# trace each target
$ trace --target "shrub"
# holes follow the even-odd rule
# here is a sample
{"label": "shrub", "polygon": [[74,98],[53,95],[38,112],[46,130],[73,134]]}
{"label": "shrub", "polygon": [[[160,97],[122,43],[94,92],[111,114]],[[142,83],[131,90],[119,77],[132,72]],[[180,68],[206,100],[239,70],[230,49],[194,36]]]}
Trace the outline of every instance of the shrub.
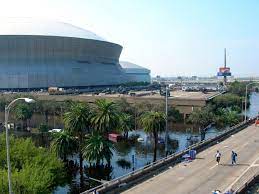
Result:
{"label": "shrub", "polygon": [[[10,155],[12,170],[12,177],[13,193],[51,193],[54,187],[62,183],[64,179],[63,164],[52,152],[45,148],[39,148],[35,146],[30,138],[25,139],[21,138],[14,138],[12,135],[10,138]],[[2,180],[0,180],[0,190],[4,193],[8,192],[7,172],[6,155],[5,136],[3,133],[0,137],[0,161],[2,161],[2,165],[0,167],[0,177],[2,177]]]}

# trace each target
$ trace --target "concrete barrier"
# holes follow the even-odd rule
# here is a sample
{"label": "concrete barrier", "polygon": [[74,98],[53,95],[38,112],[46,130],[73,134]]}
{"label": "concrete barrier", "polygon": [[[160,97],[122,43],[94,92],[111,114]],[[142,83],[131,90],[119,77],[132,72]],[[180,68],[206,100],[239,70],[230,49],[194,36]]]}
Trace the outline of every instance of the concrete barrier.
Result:
{"label": "concrete barrier", "polygon": [[255,122],[256,117],[252,118],[245,122],[240,123],[226,130],[222,133],[213,138],[208,139],[197,143],[190,146],[186,149],[182,151],[175,153],[164,158],[158,160],[150,164],[122,176],[112,180],[108,182],[86,191],[80,194],[90,194],[96,191],[100,194],[105,193],[118,193],[131,187],[142,182],[143,181],[156,175],[169,168],[169,166],[173,166],[178,163],[182,161],[182,156],[187,153],[192,149],[196,150],[197,153],[203,151],[203,150],[224,140],[230,136],[240,131]]}

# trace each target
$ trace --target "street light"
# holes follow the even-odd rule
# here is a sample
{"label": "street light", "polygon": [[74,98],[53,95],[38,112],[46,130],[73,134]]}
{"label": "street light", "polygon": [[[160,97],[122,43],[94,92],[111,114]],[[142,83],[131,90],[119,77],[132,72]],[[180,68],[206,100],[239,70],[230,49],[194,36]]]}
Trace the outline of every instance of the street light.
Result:
{"label": "street light", "polygon": [[246,85],[246,87],[245,101],[245,113],[244,122],[246,122],[247,118],[247,97],[248,93],[247,95],[248,91],[248,86],[254,84],[258,83],[257,84],[259,83],[259,82],[252,82]]}
{"label": "street light", "polygon": [[9,194],[12,194],[11,175],[11,170],[10,159],[10,155],[9,138],[8,121],[9,113],[11,108],[13,104],[19,100],[23,100],[27,103],[34,103],[35,101],[35,100],[28,98],[18,98],[14,100],[7,106],[6,104],[5,109],[5,120],[6,136],[6,141],[7,157],[8,174],[8,182],[9,190]]}

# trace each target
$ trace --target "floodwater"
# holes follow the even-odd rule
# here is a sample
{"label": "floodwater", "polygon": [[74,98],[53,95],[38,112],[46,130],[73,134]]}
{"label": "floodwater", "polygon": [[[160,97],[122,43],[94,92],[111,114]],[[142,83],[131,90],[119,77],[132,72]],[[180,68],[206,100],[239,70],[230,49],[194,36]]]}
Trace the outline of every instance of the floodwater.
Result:
{"label": "floodwater", "polygon": [[[110,180],[119,177],[139,168],[140,168],[153,161],[153,141],[152,137],[141,130],[129,132],[129,140],[115,143],[114,144],[113,156],[111,162],[111,167],[105,166],[105,162],[103,166],[97,168],[84,161],[84,176],[82,190],[86,190],[100,184],[98,181],[94,181],[88,178],[88,177],[100,180]],[[201,139],[198,130],[191,125],[179,124],[169,124],[169,140],[168,145],[169,151],[173,153],[183,150],[192,144],[195,143]],[[71,162],[69,164],[67,168],[68,174],[67,180],[65,184],[56,188],[53,194],[74,193],[79,193],[80,177],[78,167],[79,162],[77,154],[76,156],[70,157]],[[47,119],[50,126],[54,128],[63,128],[62,119],[59,117],[53,117],[49,116],[46,119],[44,115],[40,115],[34,114],[30,124],[34,128]],[[250,109],[249,107],[247,116],[255,116],[259,111],[259,93],[253,93],[250,100],[251,104]],[[38,146],[49,146],[49,137],[41,134],[36,135],[30,134]],[[165,135],[166,134],[162,133],[159,136],[160,143],[157,152],[157,159],[161,158],[165,156],[165,149],[163,140]],[[207,131],[205,139],[213,137],[222,132],[214,128],[211,128]],[[139,137],[143,138],[142,142],[136,141]],[[3,120],[3,114],[0,112],[0,119]],[[258,184],[253,187],[256,187],[258,190]],[[255,191],[250,194],[256,193]]]}
{"label": "floodwater", "polygon": [[256,182],[255,184],[248,188],[249,189],[245,192],[248,194],[258,194],[259,192],[259,182]]}
{"label": "floodwater", "polygon": [[[112,168],[107,170],[107,167],[103,166],[103,169],[96,170],[95,167],[89,167],[88,163],[84,162],[85,168],[85,176],[89,176],[96,179],[102,180],[110,180],[119,177],[128,173],[136,169],[140,168],[149,163],[153,162],[153,149],[152,138],[142,130],[138,130],[130,133],[129,136],[130,141],[125,142],[121,142],[115,143],[115,147],[111,163]],[[193,129],[193,126],[189,125],[179,124],[171,124],[169,127],[169,150],[172,152],[178,152],[186,148],[195,142],[200,141],[200,137],[198,129]],[[76,173],[73,179],[67,184],[65,186],[59,187],[54,191],[55,194],[72,193],[77,193],[79,185],[79,175],[80,174]],[[257,115],[259,111],[259,93],[252,93],[250,100],[251,104],[248,110],[247,116],[251,117]],[[164,133],[161,133],[159,137],[161,138],[161,143],[158,147],[157,154],[157,159],[161,158],[165,156],[163,140],[165,135]],[[213,137],[222,132],[212,127],[207,131],[205,139]],[[85,181],[85,186],[83,190],[86,190],[93,187],[101,183],[87,179]],[[251,194],[257,193],[258,185],[255,185],[251,190]],[[141,142],[136,141],[136,137],[141,137],[145,141]],[[77,156],[70,159],[73,159],[78,162]]]}
{"label": "floodwater", "polygon": [[247,109],[247,114],[250,118],[251,117],[255,116],[259,114],[259,93],[252,93],[250,97],[250,102],[251,104],[248,110]]}
{"label": "floodwater", "polygon": [[[119,177],[133,171],[135,169],[140,168],[153,161],[153,142],[152,137],[141,130],[130,132],[129,137],[129,141],[122,141],[114,144],[115,148],[113,151],[113,155],[111,163],[112,169],[106,169],[106,173],[100,173],[97,174],[91,173],[91,169],[96,172],[97,171],[94,167],[90,169],[88,163],[84,161],[85,171],[85,176],[87,175],[91,177],[91,178],[109,180]],[[178,152],[186,148],[190,145],[200,140],[199,134],[197,130],[191,131],[186,132],[185,128],[189,128],[192,126],[180,124],[177,124],[169,130],[169,138],[168,147],[169,151],[174,152]],[[79,191],[73,190],[76,186],[74,184],[79,185],[79,174],[77,173],[73,180],[69,183],[63,187],[59,187],[53,192],[56,194],[69,193],[67,192],[75,193]],[[161,142],[158,147],[157,154],[157,159],[165,157],[164,149],[165,149],[163,141],[165,134],[161,133],[159,136]],[[206,134],[206,139],[212,137],[216,135],[221,132],[214,128],[210,128]],[[100,183],[89,180],[85,180],[85,184],[84,191],[94,186],[96,186]],[[137,137],[143,138],[143,142],[136,141]],[[70,158],[75,160],[78,165],[78,157],[74,156],[76,157]],[[103,167],[105,172],[106,167]],[[104,176],[99,176],[101,174]]]}

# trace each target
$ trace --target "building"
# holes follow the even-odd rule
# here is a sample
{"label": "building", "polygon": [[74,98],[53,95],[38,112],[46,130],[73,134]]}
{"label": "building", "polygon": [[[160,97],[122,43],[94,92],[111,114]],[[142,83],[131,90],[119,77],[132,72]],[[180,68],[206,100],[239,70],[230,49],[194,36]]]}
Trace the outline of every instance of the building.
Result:
{"label": "building", "polygon": [[150,83],[151,81],[150,70],[146,68],[140,66],[129,62],[124,61],[120,61],[120,63],[131,83],[132,82],[146,82]]}
{"label": "building", "polygon": [[119,58],[122,51],[122,46],[108,41],[87,30],[82,29],[69,24],[59,22],[35,20],[31,19],[17,19],[1,21],[0,30],[0,89],[33,89],[53,87],[62,87],[66,88],[73,87],[80,88],[78,87],[97,86],[116,85],[130,81],[125,72],[120,65]]}

